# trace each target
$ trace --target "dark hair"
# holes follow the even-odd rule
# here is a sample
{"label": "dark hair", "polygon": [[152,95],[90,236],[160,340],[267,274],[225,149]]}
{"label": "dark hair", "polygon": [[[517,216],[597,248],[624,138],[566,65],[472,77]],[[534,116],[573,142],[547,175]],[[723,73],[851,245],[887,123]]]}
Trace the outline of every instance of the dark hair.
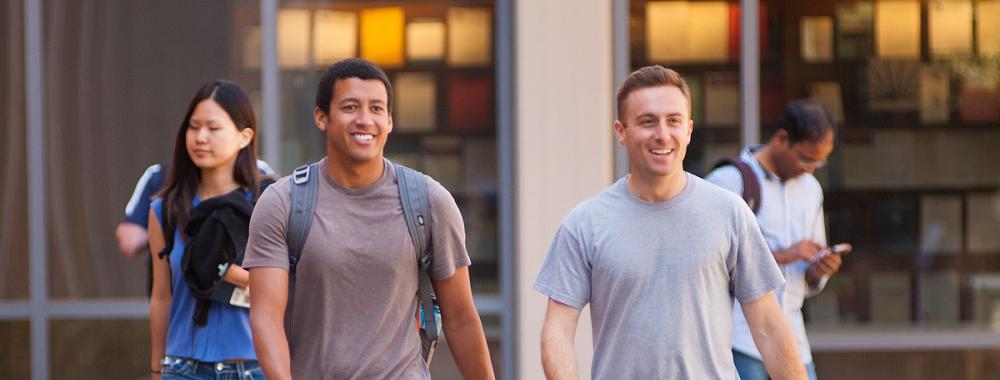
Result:
{"label": "dark hair", "polygon": [[799,99],[788,104],[778,122],[777,130],[784,130],[788,133],[790,143],[794,143],[802,141],[808,141],[813,142],[818,141],[836,126],[835,120],[829,111],[819,103],[813,100],[807,99]]}
{"label": "dark hair", "polygon": [[618,120],[624,122],[623,118],[625,113],[624,104],[629,94],[637,90],[645,88],[663,86],[675,86],[679,88],[688,101],[688,110],[690,118],[691,106],[691,101],[690,92],[687,83],[679,73],[671,69],[665,68],[659,65],[643,67],[631,73],[622,83],[617,92],[617,116]]}
{"label": "dark hair", "polygon": [[376,79],[380,81],[384,84],[387,94],[387,108],[391,113],[392,108],[393,92],[391,84],[386,74],[380,67],[369,61],[358,58],[350,58],[338,62],[328,67],[322,75],[318,84],[316,96],[316,107],[319,107],[324,113],[329,114],[336,80],[351,78],[358,78],[364,80],[371,80]]}
{"label": "dark hair", "polygon": [[[229,115],[238,130],[249,128],[256,130],[256,120],[252,105],[248,97],[237,84],[223,80],[212,80],[199,88],[189,105],[176,137],[172,164],[166,178],[165,185],[157,195],[163,198],[163,225],[177,227],[182,231],[188,218],[201,176],[201,172],[191,159],[186,146],[186,132],[189,126],[191,117],[198,104],[207,99],[212,99]],[[260,180],[259,172],[256,162],[256,133],[247,146],[241,149],[238,153],[233,170],[233,175],[236,182],[244,188],[253,190],[256,198]],[[169,245],[173,242],[164,242]]]}

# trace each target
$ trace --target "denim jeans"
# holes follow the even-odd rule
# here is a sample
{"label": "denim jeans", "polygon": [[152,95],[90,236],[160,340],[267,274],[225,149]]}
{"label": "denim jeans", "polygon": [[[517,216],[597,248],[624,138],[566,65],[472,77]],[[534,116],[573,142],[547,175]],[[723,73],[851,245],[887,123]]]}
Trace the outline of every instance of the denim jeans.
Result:
{"label": "denim jeans", "polygon": [[177,358],[168,356],[161,360],[162,368],[161,380],[247,380],[266,379],[257,361],[225,362],[205,362],[184,358]]}
{"label": "denim jeans", "polygon": [[[763,362],[757,359],[735,350],[733,350],[733,356],[736,369],[741,380],[770,380]],[[805,366],[809,380],[817,380],[814,363],[810,363]]]}

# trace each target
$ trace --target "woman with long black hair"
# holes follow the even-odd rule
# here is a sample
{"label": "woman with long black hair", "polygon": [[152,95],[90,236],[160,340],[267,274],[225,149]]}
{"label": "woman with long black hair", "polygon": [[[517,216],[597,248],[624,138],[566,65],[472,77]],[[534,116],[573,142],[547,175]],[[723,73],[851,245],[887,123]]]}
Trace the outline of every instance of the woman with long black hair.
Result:
{"label": "woman with long black hair", "polygon": [[[153,287],[150,306],[151,348],[151,370],[153,378],[174,379],[263,378],[253,349],[247,305],[213,300],[212,292],[227,288],[238,295],[248,287],[248,272],[240,267],[251,205],[258,195],[261,181],[255,155],[256,122],[251,102],[239,86],[228,81],[214,80],[203,85],[191,101],[176,137],[173,159],[165,185],[151,205],[148,228],[150,250],[153,255]],[[218,238],[223,231],[226,239]],[[211,230],[199,235],[199,230]],[[205,289],[206,280],[211,289]]]}

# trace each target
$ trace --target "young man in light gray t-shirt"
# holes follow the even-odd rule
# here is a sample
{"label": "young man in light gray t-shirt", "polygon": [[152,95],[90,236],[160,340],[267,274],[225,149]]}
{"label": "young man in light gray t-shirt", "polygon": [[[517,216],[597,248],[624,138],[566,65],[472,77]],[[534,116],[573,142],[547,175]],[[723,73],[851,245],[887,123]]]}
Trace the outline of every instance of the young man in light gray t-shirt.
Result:
{"label": "young man in light gray t-shirt", "polygon": [[632,73],[618,90],[618,118],[614,126],[619,142],[628,149],[631,174],[574,209],[560,226],[534,287],[550,298],[542,332],[542,361],[548,379],[575,379],[577,374],[573,340],[581,308],[590,303],[595,351],[592,373],[594,379],[645,378],[670,379],[737,379],[731,352],[733,297],[741,303],[772,377],[780,379],[805,379],[794,341],[773,292],[785,284],[747,205],[735,195],[684,172],[682,163],[693,129],[687,85],[677,72],[653,65]]}
{"label": "young man in light gray t-shirt", "polygon": [[[255,347],[259,361],[268,379],[381,379],[430,379],[428,368],[421,355],[421,343],[418,331],[418,268],[416,251],[406,226],[393,164],[383,158],[383,149],[392,127],[390,82],[383,71],[369,61],[349,58],[330,67],[320,79],[314,116],[315,124],[325,135],[327,157],[321,160],[317,198],[311,226],[296,264],[293,298],[289,299],[289,263],[286,238],[291,184],[287,176],[267,189],[254,209],[243,267],[250,269],[251,319]],[[454,199],[439,183],[427,178],[432,266],[429,273],[441,307],[443,331],[463,377],[490,380],[493,374],[483,328],[472,298],[463,223]]]}

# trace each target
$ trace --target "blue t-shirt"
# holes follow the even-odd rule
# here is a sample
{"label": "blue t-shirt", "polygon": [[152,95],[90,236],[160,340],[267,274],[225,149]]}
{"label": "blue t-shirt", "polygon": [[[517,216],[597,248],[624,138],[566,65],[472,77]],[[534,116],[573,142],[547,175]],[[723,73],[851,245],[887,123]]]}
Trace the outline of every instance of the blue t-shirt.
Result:
{"label": "blue t-shirt", "polygon": [[[193,319],[196,304],[196,300],[190,292],[185,281],[181,265],[185,245],[179,229],[174,232],[173,246],[169,256],[171,274],[172,300],[170,309],[165,354],[173,357],[188,358],[206,362],[215,362],[231,359],[257,359],[253,347],[248,309],[212,301],[208,311],[208,319],[205,326],[197,326]],[[159,222],[163,220],[162,210],[163,204],[162,199],[154,199],[151,205]],[[193,203],[195,207],[200,203],[200,199],[196,197]]]}
{"label": "blue t-shirt", "polygon": [[[150,206],[153,196],[162,188],[165,183],[165,178],[169,164],[155,164],[148,167],[138,181],[128,202],[125,209],[125,217],[124,222],[140,225],[144,228],[148,228],[148,215]],[[257,160],[258,169],[261,175],[275,175],[274,170],[264,160]]]}

